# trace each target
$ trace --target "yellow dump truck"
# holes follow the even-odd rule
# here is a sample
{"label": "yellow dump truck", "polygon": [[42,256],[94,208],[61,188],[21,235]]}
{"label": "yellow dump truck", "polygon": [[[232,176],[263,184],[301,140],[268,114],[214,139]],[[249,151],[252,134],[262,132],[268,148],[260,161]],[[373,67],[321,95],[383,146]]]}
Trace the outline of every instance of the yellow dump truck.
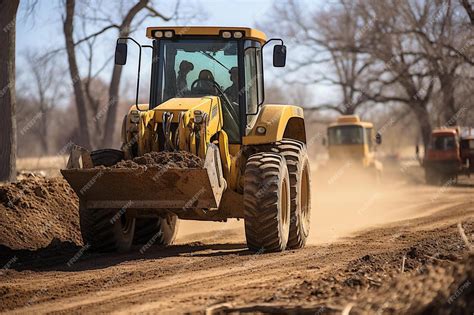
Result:
{"label": "yellow dump truck", "polygon": [[373,124],[369,122],[364,122],[356,115],[342,115],[335,122],[330,124],[327,129],[327,146],[329,158],[328,162],[325,167],[332,172],[341,172],[354,174],[354,172],[358,172],[364,175],[368,175],[373,178],[379,180],[382,173],[383,167],[381,162],[377,160],[375,154],[376,150],[376,146],[382,142],[381,134],[375,132]]}

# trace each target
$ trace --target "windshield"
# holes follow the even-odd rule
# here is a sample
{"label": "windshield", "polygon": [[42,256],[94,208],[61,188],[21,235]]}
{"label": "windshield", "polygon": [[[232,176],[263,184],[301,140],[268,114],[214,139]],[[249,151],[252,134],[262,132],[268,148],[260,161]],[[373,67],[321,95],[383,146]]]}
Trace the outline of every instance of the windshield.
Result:
{"label": "windshield", "polygon": [[174,97],[188,97],[208,95],[219,95],[219,89],[226,94],[227,98],[231,101],[237,101],[238,97],[237,66],[238,62],[237,53],[237,41],[222,40],[214,39],[191,40],[161,40],[160,64],[161,78],[161,94],[163,102]]}
{"label": "windshield", "polygon": [[433,138],[432,143],[432,148],[435,150],[445,151],[446,150],[451,150],[455,148],[455,140],[454,136],[437,136]]}
{"label": "windshield", "polygon": [[222,105],[223,127],[229,137],[229,143],[240,143],[240,115],[238,79],[238,42],[234,40],[206,39],[183,39],[181,40],[160,40],[159,76],[158,97],[162,103],[172,98],[189,97],[200,97],[212,95],[219,96]]}
{"label": "windshield", "polygon": [[328,139],[329,145],[355,144],[364,144],[364,137],[363,128],[360,126],[336,126],[328,129]]}

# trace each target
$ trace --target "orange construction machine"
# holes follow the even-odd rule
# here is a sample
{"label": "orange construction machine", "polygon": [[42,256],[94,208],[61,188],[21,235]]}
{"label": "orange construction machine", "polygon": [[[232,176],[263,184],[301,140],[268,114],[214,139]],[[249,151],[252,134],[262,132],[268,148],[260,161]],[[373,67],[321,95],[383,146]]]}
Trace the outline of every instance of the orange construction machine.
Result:
{"label": "orange construction machine", "polygon": [[449,128],[439,128],[432,131],[430,144],[425,154],[422,164],[425,170],[425,179],[428,184],[441,184],[451,180],[457,183],[458,175],[470,175],[474,170],[474,134],[472,128],[451,127]]}

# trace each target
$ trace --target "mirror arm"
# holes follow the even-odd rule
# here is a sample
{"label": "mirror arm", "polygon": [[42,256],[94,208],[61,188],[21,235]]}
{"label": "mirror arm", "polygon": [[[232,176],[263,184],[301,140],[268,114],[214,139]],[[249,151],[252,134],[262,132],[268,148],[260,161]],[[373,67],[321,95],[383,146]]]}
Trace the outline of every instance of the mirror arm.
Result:
{"label": "mirror arm", "polygon": [[263,52],[263,48],[268,44],[273,41],[280,41],[281,45],[283,45],[284,44],[283,39],[279,38],[272,38],[268,40],[263,44],[263,46],[261,48]]}
{"label": "mirror arm", "polygon": [[138,46],[139,50],[139,56],[138,67],[137,76],[136,95],[136,103],[135,105],[137,110],[141,112],[140,108],[138,106],[139,93],[140,79],[141,65],[142,47],[136,40],[131,37],[120,37],[116,40],[118,44],[120,40],[130,40],[133,42]]}
{"label": "mirror arm", "polygon": [[[262,45],[260,49],[261,55],[261,75],[264,76],[264,72],[263,74],[264,69],[263,65],[264,55],[264,47],[271,42],[278,41],[283,45],[284,44],[283,39],[279,38],[271,38],[268,40]],[[257,111],[254,113],[248,113],[245,115],[249,116],[253,116],[258,114],[259,112],[259,108],[264,104],[265,100],[265,85],[263,82],[263,90],[264,88],[263,95],[263,99],[257,105]]]}

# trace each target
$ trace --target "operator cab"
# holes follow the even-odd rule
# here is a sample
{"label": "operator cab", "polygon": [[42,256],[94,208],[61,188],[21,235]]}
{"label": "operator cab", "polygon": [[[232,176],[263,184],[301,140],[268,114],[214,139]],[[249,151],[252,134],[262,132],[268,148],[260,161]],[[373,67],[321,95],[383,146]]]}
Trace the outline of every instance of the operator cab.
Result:
{"label": "operator cab", "polygon": [[327,130],[328,142],[328,151],[331,159],[339,159],[354,158],[356,159],[363,158],[369,154],[374,154],[375,150],[375,144],[381,144],[382,139],[379,133],[376,134],[372,123],[366,122],[362,122],[357,115],[343,115],[338,118],[336,122],[330,124]]}
{"label": "operator cab", "polygon": [[361,122],[359,117],[356,115],[344,115],[339,117],[336,122],[331,124],[328,128],[328,145],[362,145],[366,144],[369,146],[369,150],[372,151],[375,143],[380,145],[381,141],[381,135],[378,133],[374,135],[374,129],[372,123]]}
{"label": "operator cab", "polygon": [[[150,109],[154,108],[172,98],[184,98],[212,96],[219,96],[223,112],[223,128],[227,133],[230,144],[240,143],[242,138],[253,126],[258,109],[264,100],[262,49],[267,42],[265,35],[261,32],[253,29],[242,28],[194,27],[189,28],[177,27],[173,28],[159,27],[149,27],[146,36],[153,39],[153,56],[150,98]],[[278,49],[274,49],[274,65],[280,67],[286,56],[286,51],[283,45],[277,45]]]}

